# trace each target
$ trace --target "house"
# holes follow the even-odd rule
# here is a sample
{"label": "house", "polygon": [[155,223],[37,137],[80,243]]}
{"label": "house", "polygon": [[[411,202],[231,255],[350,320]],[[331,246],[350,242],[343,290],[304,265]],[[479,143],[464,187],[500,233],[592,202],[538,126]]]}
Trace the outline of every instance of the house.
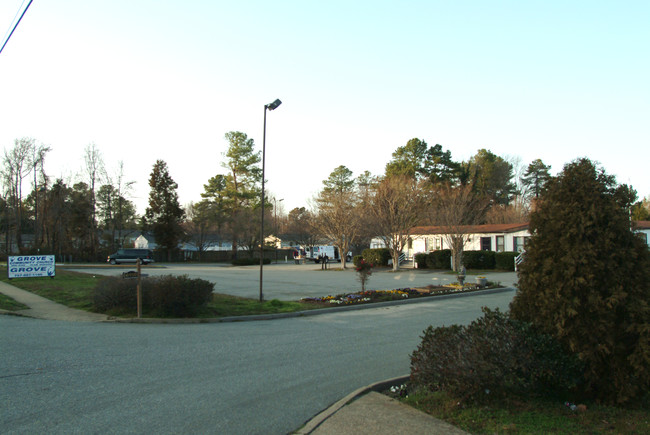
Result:
{"label": "house", "polygon": [[[528,223],[517,223],[515,224],[487,224],[461,227],[460,231],[468,236],[463,250],[485,250],[499,252],[511,251],[522,252],[529,236]],[[407,254],[411,257],[413,253],[434,251],[440,249],[448,249],[449,240],[448,227],[438,226],[424,226],[411,229],[411,248]]]}
{"label": "house", "polygon": [[[460,227],[460,232],[466,235],[466,242],[463,250],[486,250],[498,252],[510,251],[523,252],[527,240],[530,236],[528,229],[528,223],[517,223],[515,224],[491,224],[467,226]],[[409,240],[403,251],[407,258],[412,258],[415,253],[424,253],[444,249],[449,249],[449,227],[441,226],[420,226],[411,229]],[[383,241],[378,238],[373,238],[371,242],[371,248],[378,248],[385,247]]]}
{"label": "house", "polygon": [[[467,235],[467,241],[464,246],[464,250],[488,250],[498,252],[510,251],[515,252],[521,252],[525,250],[525,246],[530,235],[528,223],[517,223],[515,224],[489,224],[461,227],[461,231]],[[411,228],[409,241],[403,252],[410,259],[415,254],[450,248],[448,227],[440,226],[422,226]],[[650,221],[633,221],[633,229],[646,243],[650,248]],[[371,242],[371,248],[385,248],[383,241],[378,238],[373,238]]]}

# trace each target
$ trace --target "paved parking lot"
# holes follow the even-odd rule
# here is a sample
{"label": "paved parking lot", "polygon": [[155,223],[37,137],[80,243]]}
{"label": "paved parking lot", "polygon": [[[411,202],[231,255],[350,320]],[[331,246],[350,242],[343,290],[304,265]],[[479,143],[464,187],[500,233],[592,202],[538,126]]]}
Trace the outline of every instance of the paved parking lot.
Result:
{"label": "paved parking lot", "polygon": [[[329,264],[330,268],[326,271],[321,270],[321,266],[310,263],[298,265],[291,263],[280,263],[263,266],[263,285],[264,299],[295,300],[305,297],[317,297],[359,291],[361,287],[352,264],[345,270],[340,270],[340,264]],[[143,266],[142,271],[150,276],[165,275],[181,275],[186,274],[194,278],[201,278],[215,283],[215,292],[253,298],[259,298],[259,266],[236,267],[225,264],[192,265],[180,264],[159,264],[152,266]],[[426,270],[402,269],[396,273],[386,268],[374,271],[367,284],[368,290],[382,290],[433,285],[446,284],[457,281],[456,275],[444,272],[434,272]],[[122,271],[135,270],[134,266],[106,266],[93,267],[65,267],[73,270],[101,275],[121,275]],[[515,272],[495,272],[482,274],[491,281],[499,282],[503,285],[512,286],[518,280]],[[476,275],[468,274],[467,282],[473,282]]]}

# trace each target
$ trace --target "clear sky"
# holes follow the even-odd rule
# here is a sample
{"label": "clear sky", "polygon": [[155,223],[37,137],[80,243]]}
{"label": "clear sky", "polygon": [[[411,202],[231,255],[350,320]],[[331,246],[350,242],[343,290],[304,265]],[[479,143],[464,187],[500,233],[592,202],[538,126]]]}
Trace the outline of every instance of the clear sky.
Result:
{"label": "clear sky", "polygon": [[[109,172],[115,172],[118,160],[124,160],[127,178],[137,182],[133,198],[141,214],[147,205],[149,175],[157,158],[166,161],[179,189],[181,204],[199,200],[207,179],[225,171],[221,166],[228,131],[243,131],[262,149],[264,105],[279,97],[284,104],[267,115],[266,173],[268,192],[283,200],[284,210],[307,205],[334,167],[345,165],[357,175],[365,170],[380,175],[395,149],[415,137],[451,150],[454,160],[467,160],[481,147],[501,156],[518,156],[524,165],[539,157],[556,172],[573,159],[586,156],[602,164],[619,182],[631,184],[643,198],[650,193],[650,1],[459,1],[339,1],[59,0],[35,0],[0,57],[0,146],[8,150],[16,138],[31,137],[52,148],[45,165],[49,176],[73,181],[83,166],[83,149],[92,141],[100,149]],[[0,33],[9,28],[23,0],[1,0],[0,5]]]}

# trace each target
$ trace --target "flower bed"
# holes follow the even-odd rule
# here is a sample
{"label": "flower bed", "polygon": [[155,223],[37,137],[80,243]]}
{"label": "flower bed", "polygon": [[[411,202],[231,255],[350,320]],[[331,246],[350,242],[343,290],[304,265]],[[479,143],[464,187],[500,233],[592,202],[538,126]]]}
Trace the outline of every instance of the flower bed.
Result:
{"label": "flower bed", "polygon": [[334,296],[301,298],[301,302],[306,302],[325,305],[348,305],[390,301],[443,295],[454,293],[473,291],[485,288],[474,284],[469,284],[461,285],[456,283],[442,286],[436,286],[430,285],[426,287],[410,288],[404,288],[392,290],[373,290],[350,293],[344,293]]}

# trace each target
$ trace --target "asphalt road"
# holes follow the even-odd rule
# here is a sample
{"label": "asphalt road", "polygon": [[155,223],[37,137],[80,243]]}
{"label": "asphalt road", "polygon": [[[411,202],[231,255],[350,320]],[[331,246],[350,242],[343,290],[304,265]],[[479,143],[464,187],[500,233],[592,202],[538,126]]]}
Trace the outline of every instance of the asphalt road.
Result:
{"label": "asphalt road", "polygon": [[[264,299],[297,300],[303,297],[318,297],[362,290],[352,263],[347,270],[341,270],[338,263],[331,264],[329,270],[323,271],[320,266],[312,263],[298,265],[281,263],[263,266],[263,287]],[[201,278],[215,283],[215,292],[253,298],[259,298],[259,266],[235,267],[223,264],[196,265],[169,264],[142,267],[142,272],[151,276],[162,275],[178,275],[187,274],[193,278]],[[390,290],[399,288],[446,284],[457,281],[456,275],[450,273],[425,270],[403,269],[397,272],[382,269],[374,271],[367,284],[367,289],[376,290]],[[65,267],[72,270],[100,275],[119,275],[128,270],[136,270],[133,266],[103,266]],[[492,272],[484,274],[490,280],[510,286],[517,281],[516,273],[512,272]],[[475,275],[468,275],[467,282],[473,282]]]}
{"label": "asphalt road", "polygon": [[409,355],[418,345],[422,331],[428,326],[468,322],[480,316],[480,306],[506,308],[515,292],[425,301],[415,304],[268,321],[180,325],[88,323],[48,321],[0,315],[0,426],[2,433],[161,433],[284,434],[296,429],[324,408],[359,387],[409,373]]}

